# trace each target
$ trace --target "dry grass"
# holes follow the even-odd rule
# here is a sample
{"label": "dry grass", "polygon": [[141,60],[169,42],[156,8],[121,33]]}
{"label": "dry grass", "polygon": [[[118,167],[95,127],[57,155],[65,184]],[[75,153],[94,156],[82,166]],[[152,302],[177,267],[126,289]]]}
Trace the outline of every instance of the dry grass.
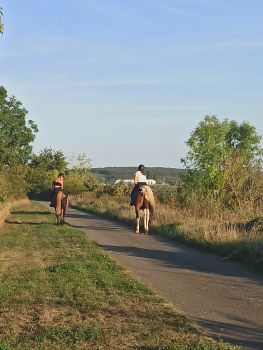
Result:
{"label": "dry grass", "polygon": [[26,198],[18,200],[14,200],[6,202],[0,203],[0,227],[1,227],[9,215],[10,213],[11,208],[16,208],[14,207],[20,206],[27,203],[28,201],[28,199]]}

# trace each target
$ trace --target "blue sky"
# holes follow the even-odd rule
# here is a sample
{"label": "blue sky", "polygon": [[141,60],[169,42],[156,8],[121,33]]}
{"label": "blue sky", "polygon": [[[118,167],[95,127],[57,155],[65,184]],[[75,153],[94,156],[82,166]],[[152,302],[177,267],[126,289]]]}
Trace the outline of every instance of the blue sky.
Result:
{"label": "blue sky", "polygon": [[186,155],[187,149],[185,143],[196,126],[207,114],[215,114],[222,120],[226,118],[240,122],[247,121],[256,127],[258,134],[263,135],[262,113],[263,109],[263,20],[263,0],[110,0],[0,0],[0,5],[4,10],[5,33],[0,38],[0,85],[4,85],[10,95],[15,95],[29,111],[28,118],[34,120],[40,129],[33,146],[36,153],[46,147],[63,151],[68,158],[84,152],[91,160],[93,166],[135,166],[142,163],[148,166],[181,167],[180,159]]}

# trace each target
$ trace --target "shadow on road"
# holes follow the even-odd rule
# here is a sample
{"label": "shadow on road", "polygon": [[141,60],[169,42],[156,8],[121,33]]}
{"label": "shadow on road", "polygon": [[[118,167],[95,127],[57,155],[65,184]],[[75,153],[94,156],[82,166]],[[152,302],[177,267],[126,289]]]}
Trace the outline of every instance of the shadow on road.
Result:
{"label": "shadow on road", "polygon": [[[91,223],[92,222],[80,224],[69,223],[73,226],[78,228],[96,230],[103,230],[107,231],[111,230],[120,232],[121,233],[125,230],[131,230],[131,226],[127,224],[123,223],[116,223],[116,221],[108,219],[104,219],[97,217],[92,214],[78,214],[66,213],[66,219],[82,219],[80,220],[87,219],[93,222]],[[131,233],[133,232],[132,230]]]}
{"label": "shadow on road", "polygon": [[[209,335],[212,335],[215,339],[222,340],[234,345],[238,345],[244,347],[248,349],[261,350],[263,349],[262,332],[262,328],[260,328],[256,325],[249,327],[241,325],[226,324],[226,323],[205,320],[197,318],[193,320],[198,323],[202,327],[208,330]],[[222,336],[218,339],[218,330],[220,330]]]}
{"label": "shadow on road", "polygon": [[[178,267],[182,269],[190,269],[196,271],[207,273],[211,273],[226,276],[240,277],[248,279],[259,285],[263,285],[263,276],[255,274],[233,263],[226,262],[218,257],[214,257],[209,254],[209,260],[214,258],[214,264],[207,263],[206,259],[208,254],[196,251],[188,247],[186,249],[182,248],[178,248],[174,242],[170,242],[171,246],[175,246],[175,249],[170,251],[157,249],[148,249],[135,246],[127,246],[105,245],[100,244],[99,246],[106,251],[118,253],[123,253],[130,255],[144,258],[158,261],[168,267]],[[198,261],[192,254],[198,255],[198,260],[201,256],[201,261]],[[191,249],[191,254],[189,253],[189,249]]]}

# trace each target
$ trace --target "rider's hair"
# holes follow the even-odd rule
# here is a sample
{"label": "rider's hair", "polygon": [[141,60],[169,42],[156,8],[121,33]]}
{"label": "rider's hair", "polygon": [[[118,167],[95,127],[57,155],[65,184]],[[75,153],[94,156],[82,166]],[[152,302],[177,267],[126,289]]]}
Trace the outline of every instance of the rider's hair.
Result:
{"label": "rider's hair", "polygon": [[58,177],[63,177],[64,179],[64,173],[60,173],[59,172]]}
{"label": "rider's hair", "polygon": [[145,175],[145,166],[142,164],[141,163],[138,167],[138,170],[142,172],[141,173]]}

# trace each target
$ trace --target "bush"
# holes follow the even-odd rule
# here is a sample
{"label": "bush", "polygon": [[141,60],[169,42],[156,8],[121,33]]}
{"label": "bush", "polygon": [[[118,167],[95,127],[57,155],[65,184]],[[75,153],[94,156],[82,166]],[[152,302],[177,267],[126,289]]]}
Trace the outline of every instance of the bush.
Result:
{"label": "bush", "polygon": [[26,196],[28,189],[28,184],[26,180],[27,169],[26,165],[18,164],[0,171],[0,202],[4,202],[10,199],[18,199]]}
{"label": "bush", "polygon": [[99,183],[97,177],[91,173],[90,169],[86,169],[85,171],[78,169],[74,169],[69,171],[68,172],[65,179],[65,191],[70,194],[78,194],[87,191],[94,191],[99,187]]}

